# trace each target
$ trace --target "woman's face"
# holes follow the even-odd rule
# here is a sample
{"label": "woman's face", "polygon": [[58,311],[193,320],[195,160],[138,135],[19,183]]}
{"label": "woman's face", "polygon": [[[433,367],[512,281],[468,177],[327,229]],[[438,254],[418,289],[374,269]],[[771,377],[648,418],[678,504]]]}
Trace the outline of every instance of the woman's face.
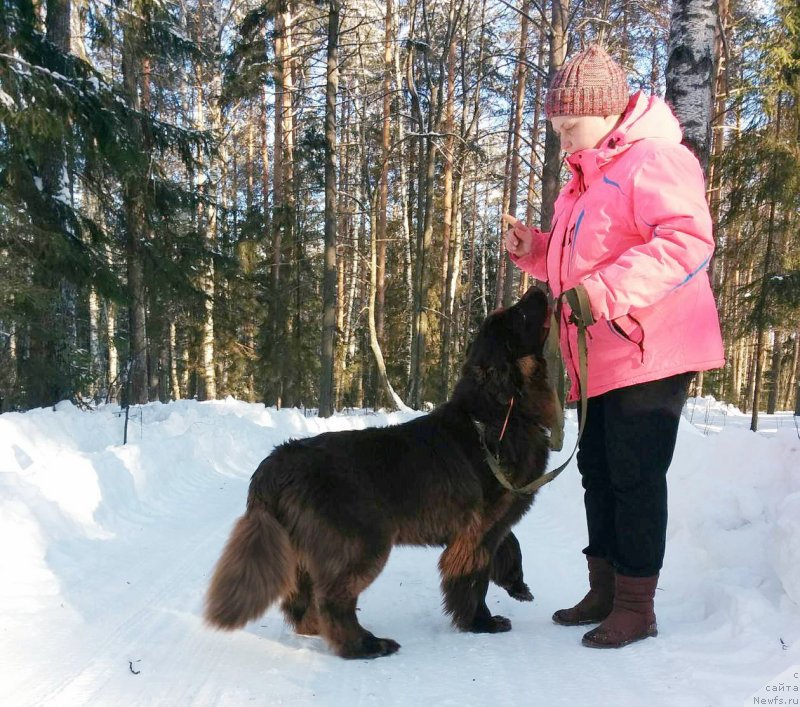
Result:
{"label": "woman's face", "polygon": [[617,114],[609,116],[554,116],[550,119],[553,129],[559,134],[562,148],[568,154],[572,154],[581,150],[598,147],[615,127],[621,115]]}

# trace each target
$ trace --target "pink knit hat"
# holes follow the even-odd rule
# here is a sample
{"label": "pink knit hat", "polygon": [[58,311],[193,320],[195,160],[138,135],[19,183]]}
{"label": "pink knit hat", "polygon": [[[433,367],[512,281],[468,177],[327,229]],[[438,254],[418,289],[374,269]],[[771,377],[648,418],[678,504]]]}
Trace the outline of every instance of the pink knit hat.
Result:
{"label": "pink knit hat", "polygon": [[617,63],[597,44],[593,45],[568,60],[555,74],[550,84],[545,101],[545,112],[548,117],[570,115],[582,115],[605,116],[623,113],[629,100],[629,92],[626,75],[622,67]]}

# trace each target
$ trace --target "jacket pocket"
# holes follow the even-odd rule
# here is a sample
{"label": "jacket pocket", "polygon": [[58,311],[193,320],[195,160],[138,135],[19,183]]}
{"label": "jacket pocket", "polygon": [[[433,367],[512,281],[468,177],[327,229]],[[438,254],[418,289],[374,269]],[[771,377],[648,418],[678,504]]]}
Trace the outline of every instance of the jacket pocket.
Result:
{"label": "jacket pocket", "polygon": [[637,318],[631,315],[625,315],[613,320],[606,320],[610,330],[616,337],[637,348],[640,352],[642,362],[644,362],[645,351],[644,346],[644,330]]}

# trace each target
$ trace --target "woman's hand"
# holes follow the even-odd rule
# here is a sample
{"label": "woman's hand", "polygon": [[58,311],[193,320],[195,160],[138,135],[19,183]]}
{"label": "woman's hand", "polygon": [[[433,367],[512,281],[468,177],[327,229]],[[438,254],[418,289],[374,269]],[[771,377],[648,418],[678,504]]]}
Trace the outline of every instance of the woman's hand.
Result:
{"label": "woman's hand", "polygon": [[513,216],[509,214],[502,214],[501,218],[509,227],[504,236],[504,242],[506,250],[511,254],[519,258],[526,256],[531,253],[533,237],[538,230],[529,227]]}

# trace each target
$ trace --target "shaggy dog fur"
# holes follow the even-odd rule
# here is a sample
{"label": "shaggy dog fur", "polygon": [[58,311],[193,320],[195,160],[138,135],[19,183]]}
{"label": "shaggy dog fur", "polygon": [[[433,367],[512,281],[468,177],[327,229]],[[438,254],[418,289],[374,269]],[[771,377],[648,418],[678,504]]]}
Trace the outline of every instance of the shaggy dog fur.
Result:
{"label": "shaggy dog fur", "polygon": [[[522,578],[519,544],[509,530],[532,505],[533,497],[507,491],[496,479],[486,461],[486,448],[498,458],[516,488],[540,477],[546,467],[553,400],[542,355],[548,307],[544,294],[533,287],[516,305],[489,315],[471,346],[451,399],[428,415],[397,426],[327,433],[278,446],[260,465],[251,479],[246,512],[237,522],[214,572],[207,598],[206,617],[211,625],[228,630],[244,626],[279,599],[286,618],[300,634],[321,634],[337,654],[348,659],[390,655],[400,647],[394,640],[376,637],[357,622],[356,607],[359,594],[379,575],[394,545],[445,545],[439,564],[445,609],[458,629],[475,632],[510,631],[509,619],[491,614],[484,599],[490,577],[521,601],[532,598]],[[485,425],[485,448],[474,422]]]}

